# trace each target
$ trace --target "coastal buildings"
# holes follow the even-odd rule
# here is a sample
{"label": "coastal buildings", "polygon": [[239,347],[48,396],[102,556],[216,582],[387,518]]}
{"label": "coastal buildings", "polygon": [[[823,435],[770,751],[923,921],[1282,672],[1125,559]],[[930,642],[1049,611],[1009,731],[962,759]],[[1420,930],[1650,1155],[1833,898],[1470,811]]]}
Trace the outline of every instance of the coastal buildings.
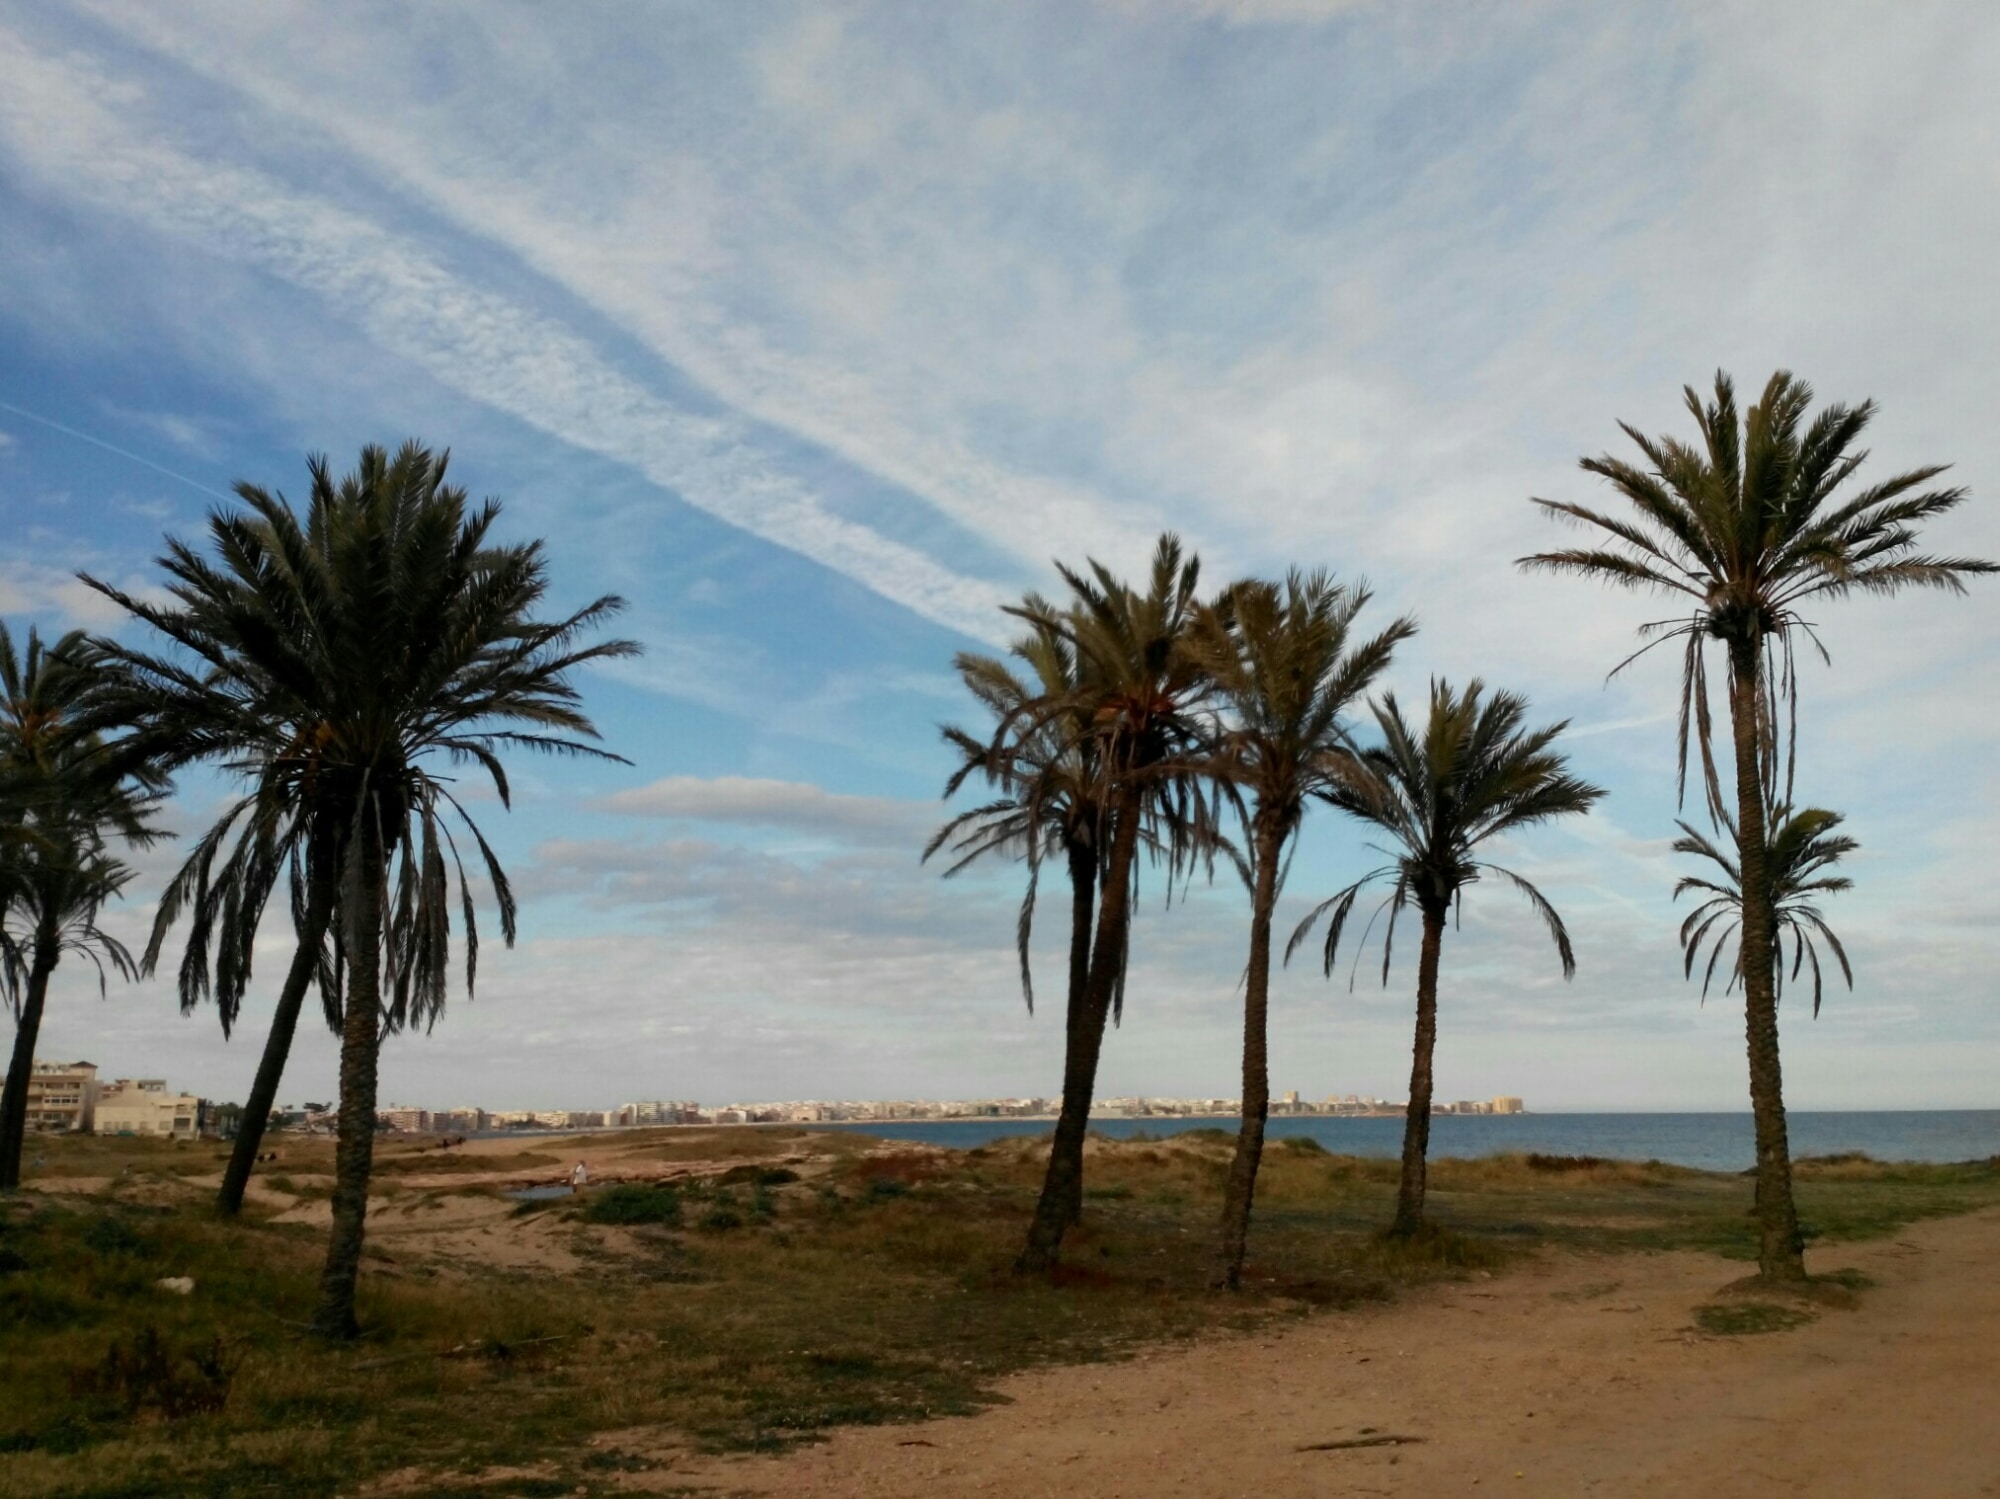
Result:
{"label": "coastal buildings", "polygon": [[[1053,1120],[1060,1102],[1043,1096],[952,1100],[820,1100],[732,1103],[706,1108],[694,1100],[634,1101],[603,1110],[495,1110],[466,1106],[437,1110],[395,1102],[377,1108],[377,1128],[395,1134],[475,1135],[498,1130],[593,1130],[677,1125],[873,1123],[997,1119]],[[40,1132],[73,1132],[190,1139],[206,1132],[234,1133],[225,1111],[192,1094],[170,1092],[162,1079],[123,1079],[100,1085],[96,1064],[36,1062],[29,1086],[28,1128]],[[1166,1098],[1129,1096],[1095,1100],[1093,1118],[1233,1118],[1239,1101],[1225,1097]],[[1401,1115],[1404,1103],[1361,1094],[1331,1095],[1316,1103],[1291,1089],[1272,1101],[1273,1117],[1373,1117]],[[274,1127],[329,1134],[337,1128],[337,1106],[310,1102],[274,1109]],[[1436,1104],[1438,1115],[1519,1115],[1526,1111],[1520,1096],[1504,1095],[1488,1100]]]}
{"label": "coastal buildings", "polygon": [[202,1123],[203,1101],[196,1095],[169,1093],[164,1079],[120,1079],[102,1090],[96,1110],[95,1127],[96,1134],[185,1139],[198,1139]]}
{"label": "coastal buildings", "polygon": [[26,1128],[31,1132],[49,1133],[91,1132],[100,1096],[96,1065],[90,1062],[47,1063],[34,1061],[27,1087]]}
{"label": "coastal buildings", "polygon": [[[588,1130],[690,1125],[872,1123],[998,1119],[1053,1119],[1060,1102],[1042,1097],[961,1100],[820,1100],[729,1103],[706,1108],[692,1100],[633,1102],[605,1110],[489,1110],[469,1108],[432,1112],[403,1104],[378,1109],[378,1126],[396,1133],[472,1134],[496,1130]],[[1238,1099],[1223,1097],[1164,1098],[1129,1096],[1095,1100],[1092,1118],[1234,1118],[1239,1112]],[[1332,1095],[1317,1104],[1292,1090],[1272,1102],[1273,1117],[1391,1117],[1403,1114],[1405,1103],[1369,1095]],[[1433,1114],[1452,1116],[1524,1114],[1520,1096],[1435,1103]]]}

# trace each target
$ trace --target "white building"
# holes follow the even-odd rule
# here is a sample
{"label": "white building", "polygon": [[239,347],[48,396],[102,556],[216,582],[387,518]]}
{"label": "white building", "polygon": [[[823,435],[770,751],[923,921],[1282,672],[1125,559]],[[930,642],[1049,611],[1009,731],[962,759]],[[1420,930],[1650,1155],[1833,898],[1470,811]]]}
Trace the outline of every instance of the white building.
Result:
{"label": "white building", "polygon": [[198,1137],[202,1101],[195,1095],[168,1093],[163,1079],[121,1079],[102,1089],[96,1109],[95,1132],[100,1135],[128,1135],[192,1140]]}
{"label": "white building", "polygon": [[26,1129],[31,1132],[90,1132],[100,1092],[95,1065],[89,1062],[50,1063],[37,1060],[33,1062],[26,1092]]}

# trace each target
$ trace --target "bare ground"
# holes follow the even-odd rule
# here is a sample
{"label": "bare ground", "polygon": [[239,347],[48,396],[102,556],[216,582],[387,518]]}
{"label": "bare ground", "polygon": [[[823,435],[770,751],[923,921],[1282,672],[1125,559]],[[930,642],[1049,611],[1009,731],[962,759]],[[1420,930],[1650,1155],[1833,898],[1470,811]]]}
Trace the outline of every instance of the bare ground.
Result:
{"label": "bare ground", "polygon": [[977,1417],[839,1431],[827,1442],[775,1458],[705,1459],[628,1432],[611,1444],[665,1462],[627,1480],[638,1489],[811,1496],[1012,1496],[1467,1495],[1813,1496],[1817,1499],[2000,1495],[2000,1211],[1913,1225],[1890,1240],[1820,1251],[1814,1268],[1855,1267],[1875,1281],[1853,1307],[1818,1306],[1809,1325],[1756,1336],[1714,1337],[1697,1330],[1695,1312],[1742,1272],[1742,1265],[1700,1254],[1551,1255],[1499,1277],[1446,1285],[1380,1308],[1327,1315],[1276,1332],[1155,1352],[1128,1363],[1039,1370],[1004,1382],[1008,1403]]}

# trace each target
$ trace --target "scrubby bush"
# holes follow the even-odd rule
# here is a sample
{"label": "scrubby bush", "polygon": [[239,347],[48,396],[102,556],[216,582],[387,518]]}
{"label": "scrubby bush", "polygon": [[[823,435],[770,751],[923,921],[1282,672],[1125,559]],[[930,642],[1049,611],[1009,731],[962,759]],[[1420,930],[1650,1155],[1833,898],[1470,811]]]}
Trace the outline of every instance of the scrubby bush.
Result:
{"label": "scrubby bush", "polygon": [[170,1421],[224,1408],[240,1358],[219,1335],[190,1346],[178,1346],[149,1323],[141,1328],[129,1344],[114,1340],[101,1360],[76,1371],[72,1378],[73,1393],[81,1397],[99,1397],[129,1417],[151,1408]]}
{"label": "scrubby bush", "polygon": [[624,1226],[677,1224],[681,1221],[682,1205],[680,1194],[671,1187],[653,1184],[620,1184],[589,1194],[580,1215],[586,1222]]}

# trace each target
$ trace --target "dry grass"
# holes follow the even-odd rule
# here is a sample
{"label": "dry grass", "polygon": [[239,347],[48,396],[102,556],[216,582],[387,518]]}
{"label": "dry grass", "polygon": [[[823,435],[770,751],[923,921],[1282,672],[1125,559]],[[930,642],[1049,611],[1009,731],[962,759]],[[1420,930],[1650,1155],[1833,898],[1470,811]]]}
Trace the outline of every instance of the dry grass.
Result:
{"label": "dry grass", "polygon": [[[595,1171],[711,1163],[671,1190],[678,1212],[642,1212],[608,1192],[511,1213],[487,1188],[407,1186],[374,1213],[359,1345],[327,1348],[303,1333],[323,1240],[260,1209],[236,1225],[215,1220],[196,1176],[219,1168],[216,1151],[132,1141],[39,1141],[47,1181],[106,1180],[94,1193],[23,1193],[0,1204],[0,1489],[35,1496],[330,1494],[375,1473],[427,1474],[411,1492],[474,1492],[469,1474],[516,1471],[484,1494],[615,1492],[617,1465],[642,1465],[669,1438],[711,1448],[779,1447],[844,1423],[910,1420],[979,1408],[1000,1375],[1038,1363],[1116,1358],[1139,1346],[1387,1297],[1437,1278],[1496,1268],[1538,1243],[1602,1250],[1690,1245],[1746,1256],[1751,1245],[1748,1180],[1661,1167],[1506,1157],[1433,1165],[1435,1231],[1407,1244],[1381,1239],[1395,1190],[1395,1163],[1334,1157],[1307,1144],[1275,1143],[1267,1154],[1244,1294],[1218,1297],[1204,1290],[1228,1137],[1091,1143],[1088,1208],[1054,1284],[1009,1274],[1040,1175],[1042,1141],[1008,1141],[961,1153],[796,1130],[676,1131],[589,1145]],[[1885,1232],[1912,1218],[2000,1202],[2000,1167],[1896,1167],[1850,1161],[1800,1169],[1806,1217],[1830,1238]],[[514,1170],[580,1153],[570,1141],[496,1150]],[[312,1150],[281,1140],[276,1167],[316,1181]],[[193,1276],[192,1296],[160,1291],[157,1280]],[[591,1445],[593,1434],[637,1432],[649,1438]]]}

